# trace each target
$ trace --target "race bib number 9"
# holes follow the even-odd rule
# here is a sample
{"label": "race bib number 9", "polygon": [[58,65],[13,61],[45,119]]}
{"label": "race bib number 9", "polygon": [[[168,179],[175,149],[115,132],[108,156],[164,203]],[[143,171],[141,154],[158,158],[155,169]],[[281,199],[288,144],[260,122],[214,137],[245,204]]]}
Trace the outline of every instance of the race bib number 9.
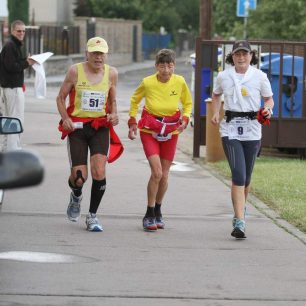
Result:
{"label": "race bib number 9", "polygon": [[229,139],[247,140],[251,140],[251,133],[250,120],[246,118],[234,118],[229,122],[228,129],[228,135]]}
{"label": "race bib number 9", "polygon": [[103,110],[103,107],[105,103],[105,94],[104,92],[92,91],[83,90],[82,92],[81,103],[81,107],[83,111],[100,112]]}

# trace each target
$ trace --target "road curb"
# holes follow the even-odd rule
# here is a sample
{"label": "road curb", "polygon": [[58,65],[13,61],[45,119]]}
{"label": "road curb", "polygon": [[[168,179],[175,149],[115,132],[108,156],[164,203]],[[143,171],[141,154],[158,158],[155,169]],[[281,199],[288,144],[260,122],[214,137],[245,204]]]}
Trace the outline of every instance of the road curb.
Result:
{"label": "road curb", "polygon": [[[306,234],[302,232],[297,228],[282,218],[280,216],[276,211],[272,209],[266,204],[254,195],[255,194],[250,193],[247,202],[253,206],[259,211],[274,222],[278,226],[283,229],[306,245]],[[196,163],[206,170],[216,178],[221,181],[230,188],[231,186],[231,181],[219,173],[212,167],[205,163],[200,157],[199,159],[193,159]]]}

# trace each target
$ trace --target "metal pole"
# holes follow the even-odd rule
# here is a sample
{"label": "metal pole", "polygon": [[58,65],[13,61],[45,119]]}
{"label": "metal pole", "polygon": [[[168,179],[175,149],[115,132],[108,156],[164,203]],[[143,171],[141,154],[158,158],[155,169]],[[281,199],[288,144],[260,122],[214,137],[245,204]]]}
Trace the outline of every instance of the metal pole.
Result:
{"label": "metal pole", "polygon": [[201,0],[200,3],[200,20],[199,24],[200,28],[200,37],[203,39],[211,40],[211,26],[212,6],[212,0]]}
{"label": "metal pole", "polygon": [[244,26],[243,37],[246,41],[247,37],[247,23],[248,17],[244,17]]}
{"label": "metal pole", "polygon": [[193,152],[193,157],[199,158],[200,154],[201,136],[205,137],[206,133],[206,117],[202,119],[203,126],[201,129],[201,117],[200,113],[201,93],[201,54],[201,39],[210,40],[212,35],[211,18],[212,20],[212,0],[200,0],[199,29],[200,37],[197,41],[196,48],[196,64],[195,75],[196,75],[194,110],[194,129]]}
{"label": "metal pole", "polygon": [[246,0],[244,4],[245,8],[244,26],[244,35],[243,33],[244,39],[247,39],[247,25],[248,21],[249,9],[250,4],[249,0]]}

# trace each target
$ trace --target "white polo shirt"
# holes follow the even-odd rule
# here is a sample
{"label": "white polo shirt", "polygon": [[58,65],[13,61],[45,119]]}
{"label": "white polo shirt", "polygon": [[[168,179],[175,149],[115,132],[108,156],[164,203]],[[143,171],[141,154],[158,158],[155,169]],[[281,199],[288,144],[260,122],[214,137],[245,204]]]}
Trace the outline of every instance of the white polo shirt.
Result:
{"label": "white polo shirt", "polygon": [[[250,66],[245,74],[237,74],[234,67],[232,67],[223,71],[218,74],[213,92],[216,94],[224,94],[224,110],[239,112],[250,112],[252,111],[257,112],[261,107],[261,97],[270,97],[273,95],[271,85],[265,73],[258,69]],[[257,120],[248,120],[241,118],[241,124],[243,121],[243,127],[245,132],[244,137],[236,139],[243,140],[258,140],[262,138],[261,125]],[[220,124],[220,129],[221,137],[232,136],[232,133],[228,131],[233,128],[233,124],[238,124],[240,123],[227,123],[224,118]]]}

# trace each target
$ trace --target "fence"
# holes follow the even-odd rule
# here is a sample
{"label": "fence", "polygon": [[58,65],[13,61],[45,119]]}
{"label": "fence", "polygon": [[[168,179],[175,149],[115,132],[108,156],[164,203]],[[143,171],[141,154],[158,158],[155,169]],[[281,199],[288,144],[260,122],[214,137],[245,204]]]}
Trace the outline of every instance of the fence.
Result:
{"label": "fence", "polygon": [[142,48],[144,59],[150,59],[151,56],[155,55],[156,51],[160,49],[169,47],[169,45],[171,41],[171,35],[169,34],[164,35],[153,33],[143,33],[142,36]]}
{"label": "fence", "polygon": [[25,50],[26,54],[35,54],[44,52],[48,51],[54,53],[54,55],[63,55],[76,54],[80,53],[80,43],[79,39],[80,35],[79,27],[73,26],[70,27],[66,26],[41,26],[39,27],[33,26],[26,27],[25,46]]}
{"label": "fence", "polygon": [[[306,126],[306,80],[305,76],[306,68],[306,43],[299,42],[257,41],[250,41],[252,49],[256,48],[258,52],[260,60],[258,67],[267,74],[272,86],[273,96],[275,104],[274,109],[275,110],[269,127],[263,127],[263,133],[262,144],[264,147],[285,148],[293,148],[299,150],[300,154],[304,156],[306,152],[306,140],[304,133]],[[233,42],[226,41],[203,40],[197,37],[196,46],[195,92],[194,121],[194,136],[193,157],[199,157],[200,151],[200,145],[206,145],[206,114],[201,111],[206,99],[211,96],[215,77],[219,69],[225,69],[225,56],[230,52]],[[222,51],[221,61],[219,60],[218,51],[220,48]]]}
{"label": "fence", "polygon": [[4,23],[2,22],[0,22],[0,51],[2,48],[2,46],[4,42]]}

